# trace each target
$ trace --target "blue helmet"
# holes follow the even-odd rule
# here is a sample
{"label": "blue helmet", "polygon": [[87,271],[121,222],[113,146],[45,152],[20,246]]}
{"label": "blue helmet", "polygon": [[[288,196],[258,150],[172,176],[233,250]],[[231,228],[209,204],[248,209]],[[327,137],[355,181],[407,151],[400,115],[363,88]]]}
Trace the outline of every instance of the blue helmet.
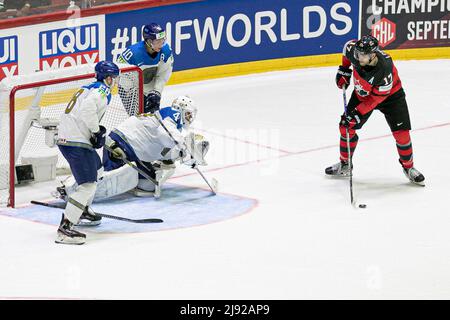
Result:
{"label": "blue helmet", "polygon": [[95,65],[96,79],[99,81],[103,81],[106,77],[110,76],[115,77],[119,76],[120,72],[120,70],[118,66],[114,63],[109,61],[100,61]]}
{"label": "blue helmet", "polygon": [[143,29],[143,37],[145,41],[149,39],[152,40],[166,39],[166,33],[164,29],[159,25],[156,23],[150,23],[152,24],[145,25]]}

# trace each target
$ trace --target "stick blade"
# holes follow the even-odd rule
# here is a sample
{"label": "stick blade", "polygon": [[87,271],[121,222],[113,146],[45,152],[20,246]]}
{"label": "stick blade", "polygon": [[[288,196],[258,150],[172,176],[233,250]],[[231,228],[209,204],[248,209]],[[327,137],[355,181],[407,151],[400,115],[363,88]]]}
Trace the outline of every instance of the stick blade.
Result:
{"label": "stick blade", "polygon": [[217,194],[218,190],[218,184],[219,184],[217,179],[213,178],[211,180],[211,187],[214,194]]}
{"label": "stick blade", "polygon": [[149,218],[151,219],[145,219],[133,220],[137,223],[161,223],[165,222],[161,219],[153,218]]}

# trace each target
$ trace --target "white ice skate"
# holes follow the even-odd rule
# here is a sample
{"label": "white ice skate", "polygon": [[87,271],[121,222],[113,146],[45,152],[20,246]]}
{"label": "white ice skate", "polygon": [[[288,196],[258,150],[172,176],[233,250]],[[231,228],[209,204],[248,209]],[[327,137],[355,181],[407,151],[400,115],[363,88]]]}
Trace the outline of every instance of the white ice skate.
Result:
{"label": "white ice skate", "polygon": [[425,186],[425,178],[422,173],[421,173],[416,169],[413,167],[411,168],[403,168],[403,171],[406,177],[414,184],[422,186]]}
{"label": "white ice skate", "polygon": [[348,162],[341,161],[331,166],[326,168],[325,171],[326,175],[344,177],[349,177],[350,175],[350,167],[348,163]]}

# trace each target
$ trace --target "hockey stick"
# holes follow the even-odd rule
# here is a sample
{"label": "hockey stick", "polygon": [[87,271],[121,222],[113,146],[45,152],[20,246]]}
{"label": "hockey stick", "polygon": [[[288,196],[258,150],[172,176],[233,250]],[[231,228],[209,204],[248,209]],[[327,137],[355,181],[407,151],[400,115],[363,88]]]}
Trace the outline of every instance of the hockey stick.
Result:
{"label": "hockey stick", "polygon": [[[151,177],[145,172],[139,168],[134,164],[126,159],[126,157],[122,157],[121,160],[125,162],[126,164],[130,166],[138,172],[147,179],[149,180],[157,186],[159,185],[159,182]],[[112,153],[114,152],[109,146],[105,145],[104,146],[105,149]],[[148,169],[145,165],[143,165],[141,161],[139,161],[142,166]]]}
{"label": "hockey stick", "polygon": [[[154,218],[142,219],[133,219],[122,217],[105,214],[95,212],[96,215],[106,218],[123,221],[135,223],[160,223],[165,222],[161,219]],[[48,203],[37,201],[32,200],[31,202],[32,204],[44,206],[52,208],[63,209],[65,208],[65,203],[63,206],[55,204]]]}
{"label": "hockey stick", "polygon": [[[350,180],[349,178],[350,194],[351,204],[354,205],[353,184],[352,161],[352,160],[350,144],[349,130],[347,126],[346,130],[347,150],[349,162],[350,170]],[[346,117],[348,114],[347,105],[346,90],[345,86],[343,88],[343,92],[344,110]]]}
{"label": "hockey stick", "polygon": [[[211,185],[210,183],[203,174],[197,166],[195,169],[200,175],[207,184],[211,190],[214,195],[217,195],[218,186],[218,182],[217,180],[213,178],[211,182]],[[168,134],[172,140],[173,140],[176,145],[180,146],[180,144],[173,136],[161,120],[156,114],[155,116],[160,124]],[[184,149],[187,150],[187,148],[188,147],[184,146]]]}

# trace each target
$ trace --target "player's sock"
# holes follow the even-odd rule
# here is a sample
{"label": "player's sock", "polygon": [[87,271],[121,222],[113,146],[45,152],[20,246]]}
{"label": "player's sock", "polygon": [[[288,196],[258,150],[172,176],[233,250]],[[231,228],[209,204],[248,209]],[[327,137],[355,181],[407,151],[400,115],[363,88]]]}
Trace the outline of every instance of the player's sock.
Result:
{"label": "player's sock", "polygon": [[401,130],[393,132],[393,135],[396,141],[399,157],[399,161],[403,168],[403,171],[405,175],[412,183],[423,186],[425,185],[425,176],[414,167],[413,158],[413,153],[411,140],[409,130]]}
{"label": "player's sock", "polygon": [[61,220],[60,225],[57,231],[57,239],[54,241],[59,244],[74,244],[79,245],[84,244],[86,239],[86,235],[73,229],[74,224],[69,221],[69,220],[65,218],[64,213]]}
{"label": "player's sock", "polygon": [[[349,157],[348,153],[347,142],[346,128],[342,126],[339,127],[340,131],[340,160],[346,162],[348,162]],[[350,149],[350,156],[353,156],[354,151],[355,151],[358,141],[359,138],[354,129],[349,129]]]}
{"label": "player's sock", "polygon": [[400,162],[405,169],[409,169],[413,167],[413,152],[411,140],[410,135],[408,130],[401,130],[393,132],[394,139],[395,137]]}

